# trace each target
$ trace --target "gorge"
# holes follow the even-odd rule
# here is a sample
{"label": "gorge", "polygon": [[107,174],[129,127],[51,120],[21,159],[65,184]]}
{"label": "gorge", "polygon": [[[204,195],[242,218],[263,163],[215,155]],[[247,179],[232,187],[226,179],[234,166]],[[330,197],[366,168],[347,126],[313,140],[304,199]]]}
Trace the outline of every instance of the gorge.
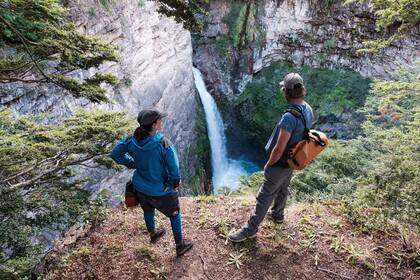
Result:
{"label": "gorge", "polygon": [[[251,116],[232,114],[233,104],[237,103],[252,78],[270,65],[283,61],[297,67],[307,66],[334,69],[351,69],[368,78],[389,78],[389,74],[400,65],[413,63],[419,57],[418,34],[413,29],[413,37],[405,38],[386,48],[378,55],[360,54],[356,51],[364,40],[377,37],[372,14],[368,11],[366,6],[358,4],[344,5],[340,2],[329,5],[305,0],[289,1],[210,1],[208,8],[209,16],[204,19],[204,31],[192,35],[172,20],[156,13],[156,4],[151,1],[123,0],[97,6],[95,0],[81,2],[68,0],[69,11],[79,30],[90,34],[99,35],[117,44],[120,50],[120,61],[116,63],[107,63],[97,70],[114,73],[120,80],[116,86],[106,88],[112,103],[96,105],[85,100],[63,95],[60,89],[50,86],[40,86],[15,83],[0,86],[0,101],[8,105],[16,115],[45,114],[44,122],[51,123],[58,122],[81,108],[89,110],[125,111],[134,117],[140,109],[153,106],[168,112],[170,116],[165,123],[164,130],[178,147],[184,180],[187,181],[196,174],[200,156],[188,151],[197,138],[195,127],[194,83],[192,72],[193,62],[202,73],[209,92],[215,97],[226,123],[228,151],[241,144],[233,143],[240,136],[250,147],[250,154],[255,154],[251,160],[262,166],[261,145],[255,145],[255,138],[247,139],[247,129],[235,132],[235,126],[241,126],[240,119],[245,120]],[[114,194],[119,193],[125,179],[114,180],[119,176],[104,170],[97,173],[94,181],[103,180],[103,186],[99,183],[92,184],[91,189],[97,192],[103,189],[112,188]],[[334,116],[323,116],[327,121],[335,118],[335,123],[348,124],[348,119],[361,117],[348,110]],[[337,130],[334,121],[327,126],[332,134]],[[13,49],[2,49],[2,56],[13,54]],[[77,73],[80,77],[92,75],[95,71]],[[242,151],[233,151],[236,156]],[[355,130],[350,126],[347,130]]]}
{"label": "gorge", "polygon": [[[317,173],[311,169],[296,176],[296,184],[301,190],[310,189],[304,199],[317,197],[320,192],[306,181],[345,185],[346,191],[356,189],[355,185],[349,178],[352,173],[366,175],[355,167],[360,163],[355,158],[354,147],[365,147],[369,152],[374,144],[359,139],[367,133],[362,129],[366,118],[366,104],[375,79],[394,81],[400,68],[413,67],[410,73],[415,74],[420,56],[420,37],[419,26],[415,25],[408,34],[376,53],[362,53],[363,42],[380,38],[391,30],[378,29],[375,23],[376,16],[366,4],[357,3],[345,4],[341,1],[280,0],[244,1],[205,0],[204,7],[208,14],[196,16],[204,26],[202,32],[190,32],[172,18],[159,14],[156,1],[123,0],[119,1],[108,0],[64,1],[71,19],[79,31],[92,35],[97,35],[118,46],[119,61],[103,63],[98,69],[80,70],[71,74],[75,79],[90,78],[98,72],[113,73],[118,79],[117,85],[103,85],[110,102],[97,103],[67,94],[59,87],[50,84],[0,83],[0,110],[10,109],[14,117],[26,116],[41,124],[58,124],[82,110],[91,115],[97,112],[125,112],[134,127],[137,113],[143,109],[153,107],[168,113],[162,130],[177,146],[183,182],[182,192],[184,196],[228,193],[240,190],[239,177],[261,170],[267,158],[262,146],[287,105],[278,90],[278,82],[289,72],[301,72],[307,85],[309,102],[313,104],[318,121],[316,127],[336,140],[332,152],[326,156],[328,165],[336,156],[340,160],[353,160],[348,168],[337,165],[340,172],[331,171],[333,179],[316,177]],[[70,169],[75,179],[82,181],[82,189],[88,193],[90,203],[94,204],[106,193],[105,206],[115,206],[120,204],[125,185],[132,175],[131,170],[110,168],[90,162]],[[47,226],[41,226],[28,233],[25,240],[40,247],[43,254],[51,248],[53,241],[60,237],[70,226],[67,219]],[[0,59],[14,57],[17,52],[13,45],[0,45]],[[399,115],[391,115],[391,109],[385,106],[376,115],[381,118],[399,121]],[[36,210],[24,209],[22,215],[31,222]],[[14,254],[10,246],[1,246],[6,259]],[[343,149],[342,158],[333,152],[336,147]],[[258,177],[258,173],[246,179],[246,184]],[[410,80],[402,74],[398,78]],[[69,212],[77,208],[69,205]],[[333,196],[340,191],[331,191]]]}
{"label": "gorge", "polygon": [[198,69],[193,68],[193,72],[196,86],[203,104],[206,117],[209,141],[210,141],[211,152],[212,180],[213,190],[216,194],[221,187],[225,187],[229,191],[233,191],[238,187],[240,176],[248,175],[259,170],[259,167],[252,163],[242,160],[241,161],[228,158],[228,155],[226,147],[226,138],[224,130],[224,124],[216,104],[214,100],[208,92],[206,88],[201,74]]}

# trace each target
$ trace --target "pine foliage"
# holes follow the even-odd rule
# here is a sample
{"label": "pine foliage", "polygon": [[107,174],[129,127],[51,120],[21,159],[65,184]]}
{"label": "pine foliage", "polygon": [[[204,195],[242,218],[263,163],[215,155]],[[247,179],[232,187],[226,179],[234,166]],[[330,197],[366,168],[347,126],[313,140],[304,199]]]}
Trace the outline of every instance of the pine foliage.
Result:
{"label": "pine foliage", "polygon": [[1,110],[0,115],[0,174],[2,179],[0,184],[3,188],[12,189],[26,188],[38,184],[50,182],[51,179],[69,177],[68,167],[75,166],[91,161],[112,167],[111,162],[107,160],[109,153],[109,146],[126,133],[132,129],[129,120],[121,113],[105,113],[99,112],[93,113],[82,111],[56,125],[48,125],[38,124],[27,118],[13,118],[10,110]]}
{"label": "pine foliage", "polygon": [[86,219],[90,220],[100,218],[96,208],[92,208],[89,199],[90,193],[81,187],[87,179],[78,179],[77,172],[82,168],[115,167],[113,163],[109,158],[110,149],[115,141],[134,129],[132,123],[123,113],[110,113],[98,112],[94,113],[82,111],[58,124],[52,125],[45,125],[37,123],[34,119],[24,118],[14,118],[10,110],[1,110],[0,115],[0,241],[1,246],[0,259],[0,279],[18,278],[28,274],[30,269],[41,252],[39,247],[31,239],[41,231],[47,228],[60,231],[64,230],[76,222]]}
{"label": "pine foliage", "polygon": [[193,32],[202,32],[202,25],[198,19],[197,16],[201,14],[206,14],[206,13],[203,7],[204,5],[209,3],[209,0],[190,0],[186,1],[182,0],[158,0],[159,7],[158,12],[166,16],[174,18],[176,22],[181,23],[185,29],[189,30]]}
{"label": "pine foliage", "polygon": [[94,102],[107,101],[105,90],[100,87],[101,83],[115,84],[116,80],[111,74],[100,75],[80,81],[70,75],[77,70],[85,70],[99,66],[106,61],[118,61],[116,47],[96,36],[88,36],[77,31],[75,25],[69,20],[66,9],[56,0],[0,0],[0,47],[8,49],[16,49],[16,54],[13,50],[10,55],[6,55],[0,59],[0,83],[22,82],[27,83],[49,83],[54,84],[67,90],[76,97],[84,97]]}
{"label": "pine foliage", "polygon": [[[380,52],[384,48],[390,45],[395,41],[403,38],[412,32],[418,32],[420,20],[420,0],[373,0],[368,2],[370,9],[376,14],[376,24],[379,29],[387,30],[386,37],[375,40],[369,40],[364,42],[364,48],[359,50],[359,52],[366,53],[371,53],[375,54]],[[362,3],[367,2],[364,0],[349,0],[345,3],[352,3],[357,2]]]}
{"label": "pine foliage", "polygon": [[367,176],[359,182],[361,186],[356,195],[356,199],[348,203],[347,211],[351,219],[366,229],[382,230],[395,227],[395,224],[402,223],[415,226],[419,231],[420,227],[420,194],[418,190],[420,183],[420,172],[418,165],[420,158],[420,99],[418,93],[420,89],[420,61],[414,66],[401,71],[390,81],[379,81],[375,82],[372,92],[366,103],[365,110],[367,117],[364,127],[366,137],[375,140],[377,149],[383,152],[372,160],[372,167],[368,169]]}

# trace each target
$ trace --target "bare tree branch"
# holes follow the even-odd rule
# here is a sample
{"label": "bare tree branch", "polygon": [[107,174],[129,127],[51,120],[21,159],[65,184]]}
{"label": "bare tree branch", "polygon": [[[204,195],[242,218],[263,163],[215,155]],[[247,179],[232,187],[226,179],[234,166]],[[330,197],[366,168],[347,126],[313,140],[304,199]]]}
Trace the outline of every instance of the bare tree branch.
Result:
{"label": "bare tree branch", "polygon": [[80,144],[84,137],[84,135],[82,135],[79,139],[66,149],[57,153],[55,156],[44,159],[42,161],[36,162],[33,166],[10,177],[1,181],[0,180],[0,184],[5,184],[3,183],[9,182],[17,178],[25,175],[29,173],[37,168],[39,168],[44,164],[48,162],[55,161],[57,161],[55,165],[56,166],[58,166],[59,162],[67,157],[71,154],[70,150]]}
{"label": "bare tree branch", "polygon": [[2,184],[13,180],[19,177],[23,176],[27,174],[35,169],[41,167],[39,166],[43,164],[46,162],[50,161],[54,161],[59,158],[66,155],[65,154],[68,152],[68,149],[64,151],[62,151],[54,156],[49,158],[47,158],[41,161],[36,163],[31,167],[23,171],[8,178],[4,180],[0,181],[0,184]]}
{"label": "bare tree branch", "polygon": [[83,166],[89,168],[97,168],[97,166],[92,166],[87,164],[81,163],[77,164],[81,166]]}
{"label": "bare tree branch", "polygon": [[66,168],[70,166],[78,165],[99,156],[107,154],[108,153],[100,153],[96,154],[92,154],[85,157],[80,158],[71,162],[63,164],[63,165],[52,168],[36,176],[29,180],[20,183],[14,184],[13,184],[8,188],[12,190],[19,188],[25,187],[30,185],[49,175],[53,173],[55,173]]}
{"label": "bare tree branch", "polygon": [[30,80],[17,78],[13,77],[8,77],[6,78],[0,77],[0,83],[4,83],[5,84],[13,82],[17,82],[32,83],[37,83],[46,82],[46,79],[34,79]]}
{"label": "bare tree branch", "polygon": [[353,280],[352,278],[344,275],[342,275],[333,271],[326,269],[318,267],[317,269],[324,272],[340,277],[347,280]]}

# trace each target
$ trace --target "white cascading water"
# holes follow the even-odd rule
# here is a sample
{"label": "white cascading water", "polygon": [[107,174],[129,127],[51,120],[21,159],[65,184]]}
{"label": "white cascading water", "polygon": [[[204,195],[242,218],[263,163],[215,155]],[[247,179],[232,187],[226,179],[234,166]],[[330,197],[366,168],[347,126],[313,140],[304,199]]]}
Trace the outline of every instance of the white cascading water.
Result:
{"label": "white cascading water", "polygon": [[233,191],[238,185],[240,176],[248,173],[241,165],[241,161],[229,160],[227,156],[226,142],[223,121],[213,98],[207,90],[201,73],[198,69],[193,68],[193,73],[196,87],[198,91],[204,108],[206,119],[209,141],[210,139],[211,155],[211,161],[213,176],[212,180],[214,189],[216,191],[221,187],[227,187]]}

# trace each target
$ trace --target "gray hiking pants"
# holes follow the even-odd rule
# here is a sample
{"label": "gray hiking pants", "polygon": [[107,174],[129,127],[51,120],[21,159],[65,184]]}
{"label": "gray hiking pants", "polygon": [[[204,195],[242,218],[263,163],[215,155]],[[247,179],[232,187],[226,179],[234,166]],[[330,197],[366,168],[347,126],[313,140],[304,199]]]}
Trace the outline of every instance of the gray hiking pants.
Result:
{"label": "gray hiking pants", "polygon": [[256,198],[256,208],[244,228],[249,232],[247,233],[251,235],[256,233],[260,224],[263,220],[274,199],[274,203],[271,209],[273,216],[277,218],[283,218],[284,212],[288,194],[288,189],[293,171],[292,169],[278,166],[272,166],[266,168],[264,171],[264,180],[262,185],[260,188]]}

